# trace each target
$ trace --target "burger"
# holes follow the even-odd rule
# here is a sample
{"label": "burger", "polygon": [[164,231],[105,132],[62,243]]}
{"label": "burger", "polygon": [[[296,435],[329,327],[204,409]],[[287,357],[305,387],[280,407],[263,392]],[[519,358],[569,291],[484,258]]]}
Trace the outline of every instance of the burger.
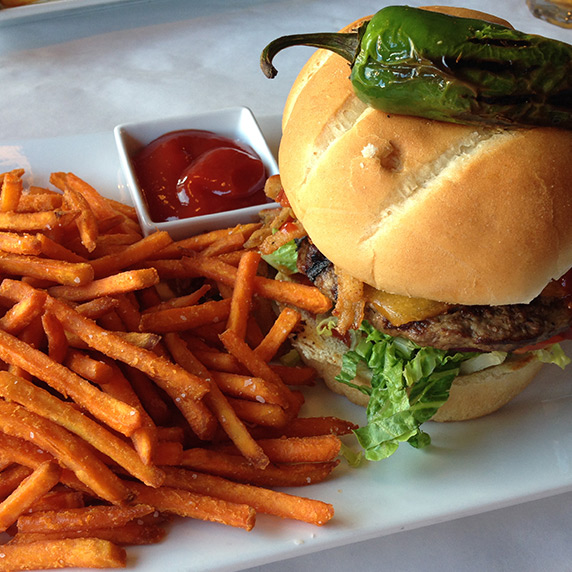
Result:
{"label": "burger", "polygon": [[[420,448],[431,441],[420,427],[425,421],[461,421],[493,413],[521,392],[547,362],[563,367],[569,362],[558,342],[570,337],[572,318],[572,186],[572,131],[550,127],[510,128],[488,125],[462,125],[376,110],[357,98],[349,78],[348,62],[334,53],[317,49],[299,74],[285,104],[279,153],[279,177],[270,184],[270,194],[284,206],[268,218],[273,232],[259,245],[265,259],[279,271],[276,278],[312,282],[333,300],[333,311],[327,315],[304,314],[303,326],[290,340],[304,361],[315,368],[330,389],[367,408],[368,424],[355,432],[369,459],[381,459],[393,453],[402,441]],[[433,8],[458,16],[484,19],[509,26],[507,22],[479,12],[452,8]]]}

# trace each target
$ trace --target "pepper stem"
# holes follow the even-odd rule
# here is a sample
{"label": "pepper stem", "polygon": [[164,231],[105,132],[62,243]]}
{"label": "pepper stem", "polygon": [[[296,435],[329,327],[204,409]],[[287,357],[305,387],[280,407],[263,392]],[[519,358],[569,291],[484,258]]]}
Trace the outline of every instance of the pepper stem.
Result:
{"label": "pepper stem", "polygon": [[271,62],[277,53],[286,48],[294,46],[301,45],[325,49],[329,50],[341,56],[353,65],[359,51],[361,40],[367,24],[367,22],[359,27],[356,32],[342,33],[334,33],[330,32],[307,34],[300,34],[283,36],[274,40],[266,46],[262,52],[260,59],[260,65],[263,72],[270,79],[274,78],[278,72]]}

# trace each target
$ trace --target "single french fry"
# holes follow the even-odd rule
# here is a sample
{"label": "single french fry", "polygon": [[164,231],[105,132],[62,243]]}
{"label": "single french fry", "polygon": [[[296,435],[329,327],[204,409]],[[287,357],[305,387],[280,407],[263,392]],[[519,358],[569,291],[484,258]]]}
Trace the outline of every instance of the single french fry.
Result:
{"label": "single french fry", "polygon": [[[13,435],[4,432],[0,432],[0,456],[15,464],[14,466],[21,466],[31,471],[36,468],[41,464],[47,461],[54,460],[54,456],[47,452],[39,449],[30,442]],[[9,469],[5,469],[4,474]]]}
{"label": "single french fry", "polygon": [[128,483],[135,494],[138,502],[154,506],[157,510],[174,514],[180,516],[209,521],[250,530],[255,526],[255,512],[253,508],[247,505],[234,503],[211,497],[194,493],[177,488],[163,487],[153,489],[139,483]]}
{"label": "single french fry", "polygon": [[173,279],[187,279],[199,276],[198,272],[192,269],[189,269],[182,259],[174,259],[158,258],[149,260],[148,260],[137,265],[137,267],[152,267],[156,269],[159,274],[162,281],[165,281]]}
{"label": "single french fry", "polygon": [[236,251],[242,247],[245,241],[244,236],[235,232],[221,238],[212,243],[203,250],[201,252],[201,256],[217,256],[226,253]]}
{"label": "single french fry", "polygon": [[62,205],[62,195],[54,193],[46,192],[42,189],[43,192],[33,193],[31,187],[28,193],[22,194],[18,203],[17,212],[28,213],[43,211],[51,211],[61,209]]}
{"label": "single french fry", "polygon": [[14,304],[0,319],[0,329],[13,335],[16,335],[29,325],[33,320],[41,315],[43,311],[45,299],[45,293],[38,291],[34,291],[31,295]]}
{"label": "single french fry", "polygon": [[[22,330],[18,334],[18,338],[22,341],[34,348],[39,348],[44,347],[46,339],[45,338],[45,334],[41,320],[41,316],[37,316]],[[14,302],[14,299],[9,301]]]}
{"label": "single french fry", "polygon": [[115,311],[125,326],[127,331],[138,332],[141,318],[141,314],[139,310],[139,306],[136,297],[132,292],[122,294],[118,294],[113,297],[117,299],[118,303]]}
{"label": "single french fry", "polygon": [[81,256],[42,233],[37,233],[35,236],[39,243],[42,254],[47,258],[65,261],[72,263],[86,263],[87,259]]}
{"label": "single french fry", "polygon": [[79,508],[85,506],[85,498],[82,492],[74,490],[55,490],[55,489],[45,494],[35,502],[32,505],[29,510],[29,513],[40,511],[52,510],[60,510],[74,508]]}
{"label": "single french fry", "polygon": [[[327,462],[335,460],[339,454],[341,446],[341,442],[339,437],[331,434],[326,435],[314,436],[307,437],[271,438],[257,440],[258,445],[264,450],[271,462],[278,464],[305,463],[312,463]],[[233,446],[230,445],[217,447],[217,450],[225,452],[232,452]]]}
{"label": "single french fry", "polygon": [[58,510],[41,511],[21,516],[18,520],[18,531],[23,533],[34,532],[51,532],[69,530],[83,530],[88,537],[90,529],[113,528],[123,526],[132,520],[141,518],[152,513],[155,509],[151,506],[144,504],[136,504],[132,506],[117,506],[99,505]]}
{"label": "single french fry", "polygon": [[16,522],[21,515],[29,509],[31,505],[49,491],[58,483],[61,471],[60,467],[55,461],[49,461],[42,464],[20,483],[18,487],[5,499],[0,504],[0,531],[3,532],[10,526]]}
{"label": "single french fry", "polygon": [[78,302],[82,302],[105,296],[112,296],[150,287],[158,283],[159,279],[158,273],[152,268],[128,271],[95,280],[87,284],[81,286],[75,285],[62,285],[54,286],[48,289],[49,295],[62,299]]}
{"label": "single french fry", "polygon": [[274,515],[283,518],[293,519],[320,526],[325,524],[332,519],[334,512],[332,505],[327,503],[251,485],[238,483],[219,477],[185,469],[168,467],[166,471],[166,486],[175,486],[191,492],[208,495],[231,502],[246,504],[253,507],[257,512]]}
{"label": "single french fry", "polygon": [[[125,232],[116,232],[116,230],[120,230],[125,224],[126,220],[125,215],[118,213],[115,215],[98,221],[98,225],[100,233],[113,234],[128,234]],[[134,240],[130,242],[132,243],[137,241],[135,240],[139,240],[143,237],[139,235],[133,235]],[[100,256],[94,256],[94,258],[98,258]],[[137,236],[137,239],[134,237]]]}
{"label": "single french fry", "polygon": [[104,202],[112,209],[131,221],[138,226],[138,219],[136,209],[132,206],[113,199],[109,197],[103,197]]}
{"label": "single french fry", "polygon": [[246,335],[247,325],[251,310],[254,287],[254,282],[261,258],[260,254],[255,251],[246,251],[243,255],[239,263],[231,299],[230,311],[227,323],[227,329],[234,331],[240,338],[244,339]]}
{"label": "single french fry", "polygon": [[97,239],[97,244],[95,250],[91,253],[91,258],[95,259],[112,254],[116,254],[120,250],[140,240],[140,237],[131,234],[123,233],[103,234],[105,231],[101,222],[99,225],[100,233]]}
{"label": "single french fry", "polygon": [[334,468],[338,465],[339,460],[322,463],[301,463],[289,465],[269,465],[264,469],[253,468],[246,460],[231,454],[208,450],[201,448],[194,448],[184,451],[182,465],[187,468],[209,474],[220,476],[234,481],[248,483],[259,486],[272,487],[304,486],[315,483],[321,482],[326,479]]}
{"label": "single french fry", "polygon": [[126,246],[120,253],[112,254],[90,261],[96,279],[101,277],[116,273],[128,267],[147,259],[155,253],[172,243],[172,239],[166,231],[158,231],[128,246]]}
{"label": "single french fry", "polygon": [[30,468],[26,466],[18,464],[10,464],[10,460],[5,461],[9,466],[1,471],[0,476],[0,499],[3,499],[13,492],[25,478],[29,476],[32,472]]}
{"label": "single french fry", "polygon": [[48,343],[48,356],[57,363],[64,363],[68,348],[68,343],[65,332],[61,323],[51,312],[44,312],[41,317],[44,330]]}
{"label": "single french fry", "polygon": [[245,340],[249,346],[254,348],[258,346],[262,341],[264,337],[264,334],[260,325],[255,315],[251,313],[251,314],[248,318],[245,336]]}
{"label": "single french fry", "polygon": [[134,242],[138,241],[144,238],[141,228],[136,220],[133,220],[129,217],[123,215],[123,219],[121,223],[108,230],[108,232],[112,233],[125,234],[131,234],[135,238]]}
{"label": "single french fry", "polygon": [[110,365],[98,359],[95,359],[82,351],[74,349],[68,349],[64,365],[77,374],[82,377],[100,385],[105,384],[113,376],[113,370]]}
{"label": "single french fry", "polygon": [[[125,325],[119,316],[116,310],[117,306],[111,311],[99,317],[97,322],[103,329],[110,330],[118,334],[125,335],[138,334],[134,337],[138,337],[139,332],[127,332],[125,326]],[[83,340],[79,339],[74,335],[68,331],[68,336],[75,339],[73,345],[81,348],[83,343],[86,348],[88,347]],[[135,340],[129,340],[137,345],[141,345]],[[157,344],[160,339],[158,335],[156,335],[157,339]],[[148,347],[144,343],[142,347]],[[151,345],[152,349],[155,346]]]}
{"label": "single french fry", "polygon": [[291,420],[286,426],[276,429],[261,427],[253,428],[257,438],[301,437],[307,437],[325,435],[334,435],[339,436],[348,435],[358,428],[357,424],[335,417],[298,417]]}
{"label": "single french fry", "polygon": [[52,281],[61,284],[72,285],[77,286],[89,283],[93,280],[93,270],[89,264],[85,263],[72,263],[62,260],[42,258],[34,256],[0,253],[0,272],[8,275],[29,276],[29,277]]}
{"label": "single french fry", "polygon": [[159,443],[157,447],[154,450],[152,460],[154,464],[163,468],[166,466],[172,466],[179,465],[182,459],[183,448],[182,443],[174,441],[164,441]]}
{"label": "single french fry", "polygon": [[[95,538],[110,541],[119,546],[146,545],[154,544],[162,541],[166,534],[166,530],[159,525],[140,524],[139,522],[132,522],[125,525],[113,528],[91,529],[89,532],[91,538]],[[10,545],[19,544],[28,544],[39,541],[52,541],[64,539],[82,538],[85,537],[85,532],[81,530],[72,531],[67,530],[58,532],[44,533],[22,533],[18,532],[10,541]]]}
{"label": "single french fry", "polygon": [[274,357],[280,348],[294,329],[301,320],[301,314],[296,310],[289,307],[284,307],[280,313],[270,330],[259,345],[254,350],[256,355],[266,362],[270,362]]}
{"label": "single french fry", "polygon": [[209,369],[223,372],[236,373],[244,373],[244,369],[241,363],[232,355],[221,351],[213,350],[208,351],[202,350],[193,350],[194,353],[199,360]]}
{"label": "single french fry", "polygon": [[121,503],[127,500],[129,496],[129,492],[121,481],[97,456],[91,448],[81,439],[64,428],[49,420],[28,410],[17,404],[0,400],[0,430],[10,435],[27,440],[56,457],[60,464],[72,470],[80,481],[84,483],[100,497],[113,503]]}
{"label": "single french fry", "polygon": [[0,173],[0,185],[8,175],[14,175],[12,176],[22,177],[25,173],[25,169],[21,168],[16,168],[9,171],[8,171]]}
{"label": "single french fry", "polygon": [[0,211],[5,212],[17,210],[18,205],[23,188],[23,184],[21,175],[14,171],[5,173],[2,183],[0,194]]}
{"label": "single french fry", "polygon": [[92,252],[96,247],[99,231],[96,217],[89,203],[83,195],[74,189],[67,187],[64,191],[64,197],[63,199],[65,208],[71,211],[75,211],[80,213],[75,220],[80,236],[81,242],[88,252]]}
{"label": "single french fry", "polygon": [[47,279],[35,277],[27,276],[21,276],[21,281],[35,288],[40,290],[44,290],[54,285],[54,282]]}
{"label": "single french fry", "polygon": [[206,324],[185,332],[185,335],[190,336],[194,336],[199,338],[212,347],[218,349],[224,349],[219,337],[226,327],[226,321],[220,321],[218,322],[214,322],[210,324]]}
{"label": "single french fry", "polygon": [[0,232],[0,251],[16,254],[28,255],[32,255],[36,256],[42,254],[41,244],[37,237],[31,234],[20,234],[13,232]]}
{"label": "single french fry", "polygon": [[256,402],[244,399],[239,399],[228,397],[228,400],[237,416],[245,422],[256,425],[268,427],[283,427],[289,422],[292,417],[292,413],[281,406],[277,404]]}
{"label": "single french fry", "polygon": [[118,306],[118,302],[115,298],[104,296],[75,306],[75,311],[87,318],[95,320],[114,310]]}
{"label": "single french fry", "polygon": [[174,308],[180,308],[197,304],[201,299],[211,288],[210,284],[205,284],[190,294],[174,298],[161,302],[156,305],[146,308],[143,313],[147,313]]}
{"label": "single french fry", "polygon": [[166,424],[172,415],[172,411],[167,402],[168,398],[164,399],[160,389],[157,385],[153,383],[149,377],[138,369],[125,365],[124,370],[125,374],[147,413],[150,415],[154,422],[158,425]]}
{"label": "single french fry", "polygon": [[151,259],[163,259],[179,258],[189,251],[196,252],[202,251],[206,248],[220,240],[223,240],[232,234],[239,234],[245,240],[256,230],[261,227],[260,223],[247,223],[235,227],[231,229],[219,229],[200,234],[184,239],[175,242],[156,253]]}
{"label": "single french fry", "polygon": [[124,568],[126,564],[126,554],[125,549],[116,545],[112,541],[90,538],[69,539],[38,541],[25,544],[16,544],[4,545],[0,547],[0,572],[14,572],[22,570],[32,570],[58,568]]}
{"label": "single french fry", "polygon": [[158,439],[156,426],[149,414],[144,409],[137,395],[128,380],[115,362],[108,360],[106,365],[112,370],[113,374],[107,381],[103,387],[103,390],[124,402],[131,405],[139,410],[142,420],[142,426],[131,435],[131,439],[136,450],[145,465],[151,465],[154,456],[156,451]]}
{"label": "single french fry", "polygon": [[0,394],[5,398],[24,406],[30,411],[47,418],[82,438],[86,442],[109,457],[128,472],[151,486],[159,486],[164,478],[163,473],[155,467],[142,462],[138,454],[124,441],[93,420],[84,415],[71,404],[61,400],[47,391],[23,379],[14,376],[7,372],[0,372]]}
{"label": "single french fry", "polygon": [[36,195],[51,194],[56,195],[61,197],[62,195],[60,192],[50,189],[45,186],[41,186],[32,184],[27,188],[27,194],[32,195]]}
{"label": "single french fry", "polygon": [[175,293],[172,287],[169,283],[163,281],[156,285],[155,288],[156,291],[160,300],[165,301],[173,299],[175,297]]}
{"label": "single french fry", "polygon": [[103,220],[106,218],[111,217],[117,214],[108,201],[94,188],[85,181],[73,173],[65,173],[59,172],[50,174],[50,183],[65,193],[66,190],[70,190],[81,195],[87,202],[98,220]]}
{"label": "single french fry", "polygon": [[204,333],[204,328],[200,328],[195,331],[181,334],[188,346],[193,352],[202,351],[207,352],[211,351],[218,352],[222,345],[218,336],[222,332],[218,332],[215,336],[210,335],[206,336],[208,340],[203,337],[198,335]]}
{"label": "single french fry", "polygon": [[237,268],[243,253],[241,250],[236,251],[225,253],[218,255],[217,258],[221,261]]}
{"label": "single french fry", "polygon": [[184,429],[179,426],[158,426],[157,428],[159,440],[164,442],[171,441],[182,443],[184,439]]}
{"label": "single french fry", "polygon": [[288,408],[292,400],[291,391],[283,382],[277,373],[270,368],[251,348],[232,331],[227,329],[220,336],[221,340],[229,353],[235,357],[252,375],[264,379],[268,382],[273,384],[283,397],[282,407]]}
{"label": "single french fry", "polygon": [[59,210],[55,211],[44,211],[28,213],[22,213],[10,211],[8,212],[0,212],[0,230],[4,231],[23,232],[28,232],[45,231],[45,229],[54,229],[60,225],[66,226],[75,220],[79,213]]}
{"label": "single french fry", "polygon": [[[293,282],[273,280],[258,275],[254,281],[254,291],[260,295],[316,314],[325,313],[331,308],[332,302],[315,287]],[[187,269],[192,276],[204,276],[230,286],[235,285],[238,269],[216,258],[196,256],[181,259],[181,265]]]}
{"label": "single french fry", "polygon": [[178,308],[170,308],[142,314],[140,326],[141,331],[160,333],[189,330],[195,328],[200,327],[207,324],[216,323],[227,319],[230,311],[231,301],[229,298],[224,300],[209,301],[199,304]]}
{"label": "single french fry", "polygon": [[211,385],[210,393],[205,397],[210,407],[215,414],[220,424],[242,454],[255,466],[262,468],[266,467],[269,462],[268,458],[254,440],[227,400],[211,377],[210,373],[195,357],[180,337],[173,333],[168,333],[165,337],[166,344],[174,359],[186,369],[210,381]]}
{"label": "single french fry", "polygon": [[274,385],[268,383],[262,378],[245,375],[226,372],[212,371],[210,372],[217,385],[225,395],[262,403],[281,404],[282,400],[280,393]]}

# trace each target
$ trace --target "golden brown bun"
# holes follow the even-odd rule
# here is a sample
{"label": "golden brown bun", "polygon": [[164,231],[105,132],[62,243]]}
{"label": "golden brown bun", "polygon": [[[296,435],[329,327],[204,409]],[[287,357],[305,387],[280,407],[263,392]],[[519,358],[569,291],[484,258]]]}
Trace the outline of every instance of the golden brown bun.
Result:
{"label": "golden brown bun", "polygon": [[[572,265],[572,203],[569,172],[572,161],[572,131],[544,128],[509,130],[458,125],[407,116],[391,115],[369,108],[354,95],[349,76],[349,64],[339,56],[319,49],[308,61],[293,86],[283,114],[283,135],[279,152],[281,180],[292,207],[317,247],[334,263],[357,278],[377,288],[398,294],[462,304],[497,304],[526,303],[535,297],[551,279],[561,277]],[[475,15],[456,8],[455,14]]]}
{"label": "golden brown bun", "polygon": [[[525,354],[519,357],[513,357],[502,364],[468,375],[463,375],[456,378],[451,387],[449,398],[432,419],[436,421],[461,421],[481,417],[498,410],[525,389],[542,367],[542,363],[530,354]],[[309,315],[305,315],[305,328],[292,341],[293,346],[297,349],[306,364],[313,367],[331,390],[346,397],[351,401],[363,407],[367,406],[368,396],[358,390],[336,381],[335,378],[340,371],[343,353],[348,350],[344,343],[333,337],[322,337],[316,332],[315,322]],[[352,382],[359,385],[370,385],[366,377],[359,377]]]}

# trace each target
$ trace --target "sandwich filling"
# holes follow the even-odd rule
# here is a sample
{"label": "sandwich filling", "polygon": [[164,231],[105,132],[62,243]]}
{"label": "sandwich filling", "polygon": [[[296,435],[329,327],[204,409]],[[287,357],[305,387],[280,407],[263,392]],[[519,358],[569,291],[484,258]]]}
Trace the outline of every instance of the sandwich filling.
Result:
{"label": "sandwich filling", "polygon": [[419,427],[434,416],[448,398],[451,387],[457,377],[470,374],[532,356],[534,361],[565,366],[570,362],[558,342],[572,337],[572,273],[550,283],[540,295],[530,303],[499,306],[467,306],[395,295],[381,292],[353,279],[338,268],[315,247],[279,189],[279,178],[267,183],[267,191],[273,199],[281,201],[284,208],[262,211],[263,227],[250,238],[248,246],[259,249],[267,263],[276,270],[278,279],[307,281],[314,284],[336,304],[332,313],[307,320],[316,330],[318,339],[336,338],[336,348],[343,347],[336,381],[367,395],[367,424],[355,432],[368,460],[379,460],[392,455],[403,441],[415,447],[428,446],[431,438]]}
{"label": "sandwich filling", "polygon": [[[422,346],[431,346],[439,349],[463,351],[513,351],[548,340],[570,329],[572,322],[572,299],[562,286],[559,293],[556,287],[551,285],[548,295],[542,294],[528,304],[519,304],[496,306],[474,306],[452,305],[424,300],[414,301],[406,297],[381,295],[373,289],[366,288],[364,317],[378,330],[389,335],[407,338]],[[337,278],[334,265],[322,255],[306,236],[297,243],[297,269],[334,301],[337,297]]]}

